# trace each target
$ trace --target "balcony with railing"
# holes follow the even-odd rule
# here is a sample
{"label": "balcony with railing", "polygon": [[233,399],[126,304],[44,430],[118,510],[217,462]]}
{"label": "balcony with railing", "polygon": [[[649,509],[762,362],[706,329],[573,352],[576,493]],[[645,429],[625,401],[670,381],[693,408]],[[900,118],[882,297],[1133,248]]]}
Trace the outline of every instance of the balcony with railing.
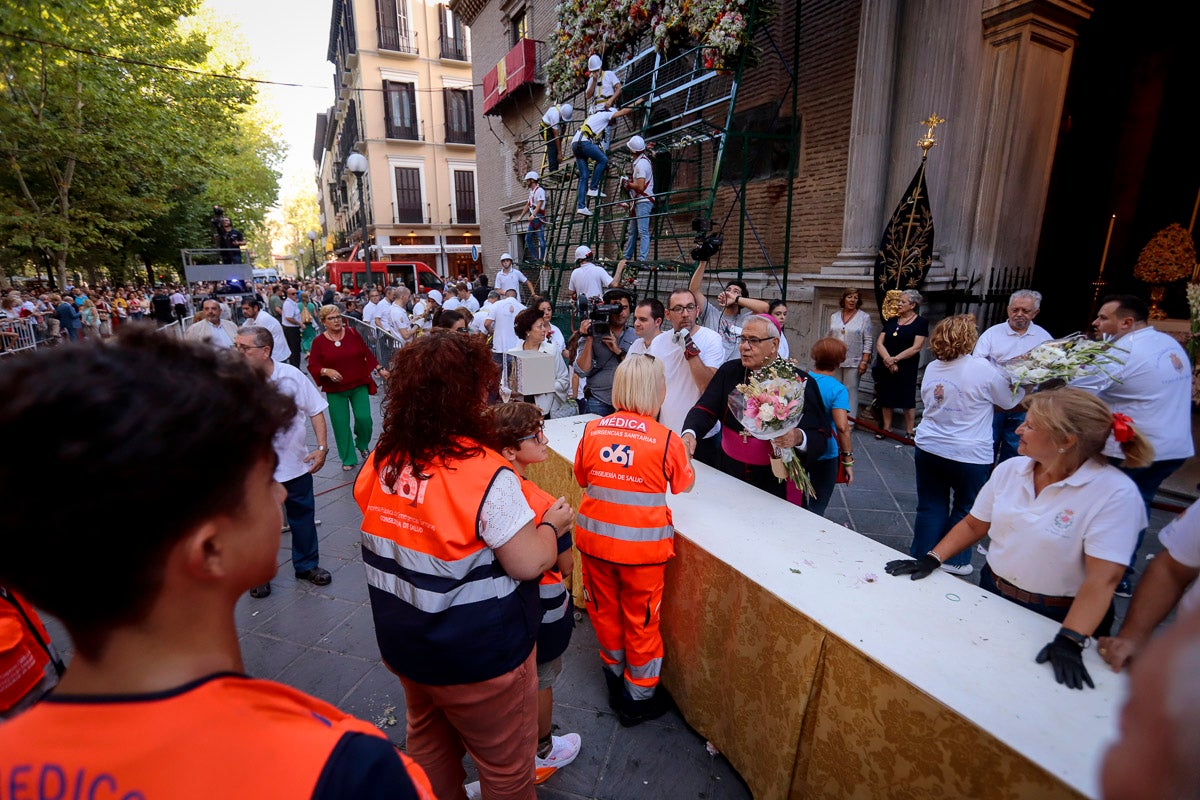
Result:
{"label": "balcony with railing", "polygon": [[473,91],[468,89],[459,89],[445,88],[443,92],[445,119],[445,142],[453,144],[475,144],[473,100]]}
{"label": "balcony with railing", "polygon": [[483,103],[483,114],[500,114],[502,104],[520,88],[529,84],[541,83],[545,80],[538,55],[537,43],[532,39],[523,38],[483,77],[484,98]]}
{"label": "balcony with railing", "polygon": [[419,50],[416,33],[406,30],[402,30],[397,27],[382,26],[378,29],[379,49],[389,51],[413,55],[419,55]]}
{"label": "balcony with railing", "polygon": [[440,57],[444,59],[467,62],[470,60],[467,30],[457,15],[445,5],[438,5],[438,12],[440,35]]}
{"label": "balcony with railing", "polygon": [[440,58],[444,59],[462,61],[469,61],[466,44],[463,40],[441,36]]}

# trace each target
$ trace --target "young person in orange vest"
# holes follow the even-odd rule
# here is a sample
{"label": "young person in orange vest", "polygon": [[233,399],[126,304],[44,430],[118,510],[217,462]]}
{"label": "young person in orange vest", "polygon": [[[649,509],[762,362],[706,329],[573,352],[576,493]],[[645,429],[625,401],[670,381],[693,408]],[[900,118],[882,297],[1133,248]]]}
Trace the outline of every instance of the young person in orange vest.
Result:
{"label": "young person in orange vest", "polygon": [[[0,437],[9,442],[52,425],[59,433],[54,445],[0,463],[0,483],[13,498],[0,531],[0,581],[63,622],[74,644],[74,656],[56,691],[0,728],[0,776],[8,796],[206,799],[217,797],[326,798],[400,797],[427,800],[434,796],[421,770],[398,751],[376,727],[289,687],[245,676],[233,611],[239,596],[275,575],[284,488],[274,480],[273,438],[292,421],[297,407],[242,360],[131,325],[105,344],[43,350],[0,367]],[[65,493],[43,476],[61,471],[119,506],[135,501],[147,522],[128,527],[117,536],[80,523],[91,506],[84,494]],[[28,535],[35,528],[52,531],[52,550],[46,538]],[[217,459],[235,441],[238,457]]]}
{"label": "young person in orange vest", "polygon": [[[562,656],[569,644],[574,624],[571,597],[564,582],[573,572],[572,535],[568,532],[558,539],[558,558],[555,566],[542,574],[539,589],[543,612],[536,648],[538,679],[538,752],[535,762],[535,784],[543,783],[559,769],[573,763],[580,749],[581,739],[575,732],[553,737],[553,686],[562,670]],[[544,419],[537,405],[525,402],[512,402],[493,406],[490,410],[493,420],[493,445],[521,477],[522,492],[539,521],[555,502],[554,498],[525,476],[528,465],[545,461],[548,456],[548,441],[543,430]]]}
{"label": "young person in orange vest", "polygon": [[[439,799],[463,800],[463,756],[468,750],[478,768],[483,796],[491,800],[533,800],[537,745],[537,675],[534,647],[542,615],[538,580],[558,561],[557,538],[567,533],[575,513],[561,497],[538,519],[522,493],[520,477],[507,460],[484,444],[493,438],[485,401],[500,377],[486,338],[438,330],[399,351],[394,358],[381,437],[355,483],[354,496],[363,511],[362,550],[378,643],[384,663],[398,675],[405,691],[408,753],[424,768]],[[421,424],[412,424],[412,412],[420,408]]]}
{"label": "young person in orange vest", "polygon": [[617,712],[622,725],[629,727],[660,716],[670,708],[670,698],[658,685],[664,651],[659,626],[666,562],[674,555],[672,517],[665,501],[667,489],[676,494],[690,490],[696,478],[688,453],[679,436],[655,420],[666,395],[665,369],[652,355],[628,356],[616,370],[612,394],[616,413],[587,423],[575,457],[574,474],[584,493],[577,519],[576,544],[582,555],[582,570],[590,617],[596,632],[610,704]]}

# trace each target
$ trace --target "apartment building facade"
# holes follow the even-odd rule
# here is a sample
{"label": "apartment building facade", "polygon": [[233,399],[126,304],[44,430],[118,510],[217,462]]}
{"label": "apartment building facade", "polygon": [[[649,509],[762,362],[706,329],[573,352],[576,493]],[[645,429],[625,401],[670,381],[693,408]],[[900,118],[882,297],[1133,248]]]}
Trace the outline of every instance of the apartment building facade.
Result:
{"label": "apartment building facade", "polygon": [[[316,117],[314,153],[323,226],[337,256],[345,258],[362,245],[364,220],[372,261],[422,261],[446,277],[466,275],[484,266],[480,240],[470,31],[445,4],[405,0],[332,0],[328,58],[334,68],[335,99],[328,111]],[[357,178],[345,168],[348,157],[357,151],[367,158],[361,193]]]}

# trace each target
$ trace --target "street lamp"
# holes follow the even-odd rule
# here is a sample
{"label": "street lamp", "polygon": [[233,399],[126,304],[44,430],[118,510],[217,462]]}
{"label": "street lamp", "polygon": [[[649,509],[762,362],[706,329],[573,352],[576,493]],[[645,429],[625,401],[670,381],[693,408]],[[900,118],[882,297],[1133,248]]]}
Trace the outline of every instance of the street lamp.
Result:
{"label": "street lamp", "polygon": [[316,231],[310,230],[307,234],[307,238],[310,240],[312,273],[315,277],[315,272],[317,268],[317,262],[315,252],[315,243],[320,234]]}
{"label": "street lamp", "polygon": [[353,153],[346,159],[345,168],[356,176],[358,184],[360,207],[362,215],[362,248],[366,281],[369,285],[372,281],[369,249],[368,242],[367,217],[365,204],[364,185],[364,177],[368,169],[367,159],[360,153]]}

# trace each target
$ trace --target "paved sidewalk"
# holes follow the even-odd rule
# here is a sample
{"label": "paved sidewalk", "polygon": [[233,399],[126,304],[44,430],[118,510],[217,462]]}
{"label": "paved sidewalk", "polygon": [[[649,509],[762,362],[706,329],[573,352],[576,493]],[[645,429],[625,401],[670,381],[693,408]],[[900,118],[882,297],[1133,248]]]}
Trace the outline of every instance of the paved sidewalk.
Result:
{"label": "paved sidewalk", "polygon": [[[286,682],[379,725],[398,745],[404,745],[404,698],[400,683],[379,661],[359,550],[359,512],[351,494],[354,472],[343,472],[334,453],[315,480],[322,566],[332,571],[332,584],[321,588],[293,579],[289,536],[284,534],[279,553],[280,569],[270,597],[258,601],[247,596],[238,603],[236,614],[248,674]],[[659,800],[750,798],[749,791],[724,757],[707,753],[705,739],[691,730],[676,712],[635,728],[623,729],[608,706],[593,632],[585,615],[577,614],[578,623],[556,691],[555,724],[560,731],[579,732],[584,743],[578,760],[537,789],[542,799]],[[890,440],[878,441],[868,431],[853,432],[857,479],[852,486],[839,486],[826,516],[899,551],[907,550],[916,506],[912,448]],[[1140,555],[1160,550],[1156,535],[1150,533]],[[62,645],[67,639],[60,625],[50,620],[52,638]],[[1155,531],[1171,518],[1169,514],[1156,511],[1150,529]],[[973,555],[976,573],[967,579],[976,582],[984,557]],[[1128,601],[1118,600],[1118,618],[1122,617]],[[372,399],[378,424],[379,397]]]}

